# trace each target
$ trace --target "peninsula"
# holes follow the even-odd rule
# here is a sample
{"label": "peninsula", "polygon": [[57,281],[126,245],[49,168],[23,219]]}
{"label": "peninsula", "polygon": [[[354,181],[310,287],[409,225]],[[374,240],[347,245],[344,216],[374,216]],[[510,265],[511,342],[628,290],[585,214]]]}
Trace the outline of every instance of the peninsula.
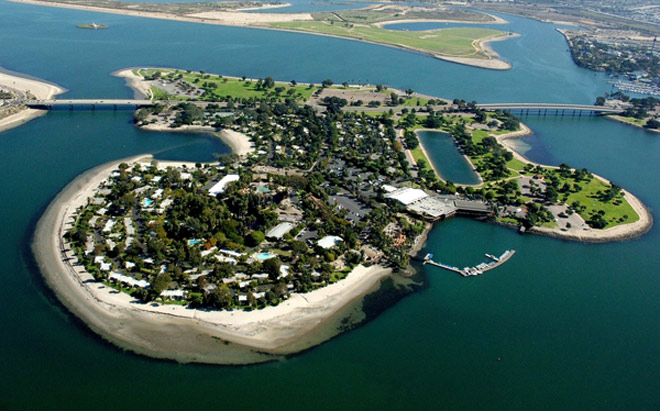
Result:
{"label": "peninsula", "polygon": [[0,71],[0,132],[20,125],[34,118],[45,114],[46,110],[41,110],[28,108],[25,104],[26,100],[43,99],[50,99],[57,95],[65,92],[66,90],[58,86],[40,80],[23,77],[15,73],[11,73],[6,71]]}
{"label": "peninsula", "polygon": [[[315,13],[252,13],[244,11],[260,8],[286,7],[282,4],[225,2],[217,3],[200,2],[188,3],[135,3],[115,1],[77,0],[10,0],[15,2],[78,9],[159,19],[176,20],[207,24],[215,24],[300,32],[343,38],[383,45],[426,54],[452,62],[489,69],[504,70],[511,68],[508,62],[502,60],[487,44],[517,36],[516,34],[492,29],[475,27],[480,24],[501,24],[507,22],[498,17],[478,12],[443,6],[411,6],[399,4],[373,5],[362,9]],[[403,31],[386,29],[386,25],[406,22],[443,22],[462,23],[467,26],[423,31]]]}
{"label": "peninsula", "polygon": [[[123,70],[120,74],[156,98],[167,98],[137,111],[134,117],[138,127],[173,130],[204,129],[213,132],[242,149],[241,155],[222,156],[215,164],[157,161],[148,156],[125,159],[100,166],[76,178],[53,200],[36,227],[34,253],[44,276],[61,301],[100,335],[119,346],[146,355],[185,362],[248,363],[267,361],[317,345],[363,320],[362,297],[378,288],[384,278],[399,278],[422,246],[433,222],[460,215],[523,227],[544,234],[582,241],[610,241],[640,235],[653,224],[647,209],[631,194],[582,168],[535,166],[511,150],[506,141],[530,132],[506,111],[485,112],[472,103],[440,99],[378,85],[336,85],[328,78],[319,85],[261,79],[233,78],[208,73],[152,68]],[[440,179],[430,166],[433,160],[422,153],[416,131],[425,128],[450,132],[458,147],[472,162],[482,181],[479,186],[462,186]]]}

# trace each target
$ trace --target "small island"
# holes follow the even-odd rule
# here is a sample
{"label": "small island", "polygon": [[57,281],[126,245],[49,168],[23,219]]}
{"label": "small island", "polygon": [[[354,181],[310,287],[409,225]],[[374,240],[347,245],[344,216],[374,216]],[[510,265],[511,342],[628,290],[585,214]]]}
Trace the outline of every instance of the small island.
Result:
{"label": "small island", "polygon": [[77,24],[76,26],[77,28],[86,29],[96,30],[103,29],[107,29],[108,27],[109,26],[102,24],[92,23],[90,24]]}

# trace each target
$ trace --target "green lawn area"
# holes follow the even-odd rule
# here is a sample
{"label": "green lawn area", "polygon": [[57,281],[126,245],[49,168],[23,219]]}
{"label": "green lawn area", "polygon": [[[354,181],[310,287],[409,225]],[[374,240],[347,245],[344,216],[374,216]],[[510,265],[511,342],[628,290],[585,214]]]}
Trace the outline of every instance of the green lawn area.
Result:
{"label": "green lawn area", "polygon": [[638,126],[643,127],[646,123],[647,119],[640,119],[633,117],[629,117],[617,115],[611,115],[607,116],[613,119],[627,123]]}
{"label": "green lawn area", "polygon": [[[276,82],[273,88],[266,90],[256,89],[257,81],[248,79],[244,80],[236,78],[223,77],[213,74],[194,72],[189,72],[178,70],[184,80],[201,88],[204,83],[211,84],[215,84],[217,88],[211,88],[215,97],[223,97],[230,96],[236,98],[246,98],[255,97],[259,98],[268,97],[279,97],[283,99],[290,96],[289,90],[294,90],[291,92],[296,99],[307,101],[311,97],[312,93],[322,87],[318,86],[310,87],[306,84],[299,84],[294,86],[287,82]],[[146,70],[141,70],[141,74],[150,75],[157,71],[161,72],[163,77],[176,74],[177,70],[150,68]],[[152,87],[155,96],[167,96],[162,90]],[[275,92],[278,87],[282,89],[279,93]]]}
{"label": "green lawn area", "polygon": [[431,53],[436,53],[449,56],[462,57],[484,58],[487,57],[473,46],[474,40],[505,33],[497,30],[474,27],[463,27],[424,31],[395,31],[367,25],[355,25],[348,23],[333,23],[318,21],[306,21],[304,22],[289,22],[271,23],[270,27],[332,35],[357,39],[359,40],[405,47]]}
{"label": "green lawn area", "polygon": [[473,130],[472,133],[472,139],[475,144],[480,144],[484,138],[488,136],[490,132],[483,130]]}
{"label": "green lawn area", "polygon": [[419,160],[423,160],[428,164],[426,165],[430,164],[428,159],[421,148],[422,147],[417,147],[414,149],[410,150],[412,155],[416,162],[419,162]]}
{"label": "green lawn area", "polygon": [[404,103],[403,106],[413,107],[420,106],[426,106],[428,103],[428,99],[416,98],[406,98]]}
{"label": "green lawn area", "polygon": [[511,160],[506,164],[508,168],[521,172],[524,169],[525,163],[515,158]]}
{"label": "green lawn area", "polygon": [[[631,223],[639,220],[639,217],[627,201],[623,200],[620,194],[615,200],[605,203],[600,201],[597,197],[597,191],[606,191],[609,185],[593,177],[589,182],[581,182],[582,190],[576,193],[572,192],[568,195],[566,202],[569,205],[576,201],[586,208],[584,211],[580,211],[580,215],[586,220],[589,220],[591,214],[599,210],[603,210],[608,224],[605,229],[623,223]],[[560,179],[560,188],[567,180],[570,184],[575,182],[571,179]],[[620,222],[618,221],[625,215],[629,216],[627,220]],[[564,197],[564,193],[560,193],[560,200]],[[620,202],[618,205],[614,202]]]}

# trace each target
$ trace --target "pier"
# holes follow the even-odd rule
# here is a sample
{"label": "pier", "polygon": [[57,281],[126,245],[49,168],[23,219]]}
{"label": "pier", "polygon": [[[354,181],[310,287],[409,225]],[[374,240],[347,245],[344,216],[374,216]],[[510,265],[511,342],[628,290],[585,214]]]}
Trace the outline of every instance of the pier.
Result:
{"label": "pier", "polygon": [[423,265],[428,264],[442,268],[459,274],[464,277],[474,276],[479,275],[496,268],[508,261],[515,253],[515,250],[506,250],[499,258],[489,254],[485,254],[491,261],[487,263],[483,262],[473,267],[466,267],[462,269],[446,264],[432,260],[433,256],[432,254],[427,254],[424,259]]}

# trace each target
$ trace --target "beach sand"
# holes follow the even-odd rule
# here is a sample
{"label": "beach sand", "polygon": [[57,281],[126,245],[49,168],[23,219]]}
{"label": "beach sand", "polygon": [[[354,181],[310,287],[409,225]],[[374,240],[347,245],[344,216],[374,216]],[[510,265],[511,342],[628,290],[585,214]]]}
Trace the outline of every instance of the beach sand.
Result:
{"label": "beach sand", "polygon": [[139,127],[144,130],[162,132],[162,131],[173,132],[198,132],[209,133],[221,139],[225,144],[231,148],[233,154],[243,156],[252,153],[255,149],[250,137],[242,133],[229,129],[223,129],[218,131],[215,127],[207,126],[183,125],[172,129],[168,124],[153,123],[155,124],[147,124]]}
{"label": "beach sand", "polygon": [[[26,78],[0,71],[0,88],[9,89],[21,96],[26,96],[27,92],[38,99],[49,99],[59,94],[66,92],[66,89],[60,87],[46,82],[33,79]],[[45,115],[47,111],[25,108],[23,108],[16,113],[0,119],[0,132],[20,125],[30,120],[39,116]]]}
{"label": "beach sand", "polygon": [[[86,202],[100,182],[122,162],[151,162],[151,156],[142,156],[110,162],[82,174],[66,186],[51,203],[37,225],[33,245],[35,257],[48,284],[65,306],[105,339],[125,349],[157,358],[165,358],[185,362],[240,364],[268,361],[283,355],[294,353],[316,345],[339,333],[341,319],[354,314],[356,304],[362,296],[378,287],[381,280],[391,274],[391,270],[378,266],[357,266],[344,280],[306,294],[295,294],[279,305],[254,311],[217,311],[195,310],[176,305],[142,304],[126,294],[120,293],[95,281],[78,263],[63,235],[72,224],[74,211]],[[158,162],[162,166],[182,163]],[[184,163],[192,168],[194,163]]]}
{"label": "beach sand", "polygon": [[150,88],[147,84],[142,81],[144,78],[133,73],[133,68],[127,68],[112,73],[112,75],[117,77],[124,78],[128,87],[133,89],[135,94],[134,97],[140,99],[153,99],[153,94]]}

